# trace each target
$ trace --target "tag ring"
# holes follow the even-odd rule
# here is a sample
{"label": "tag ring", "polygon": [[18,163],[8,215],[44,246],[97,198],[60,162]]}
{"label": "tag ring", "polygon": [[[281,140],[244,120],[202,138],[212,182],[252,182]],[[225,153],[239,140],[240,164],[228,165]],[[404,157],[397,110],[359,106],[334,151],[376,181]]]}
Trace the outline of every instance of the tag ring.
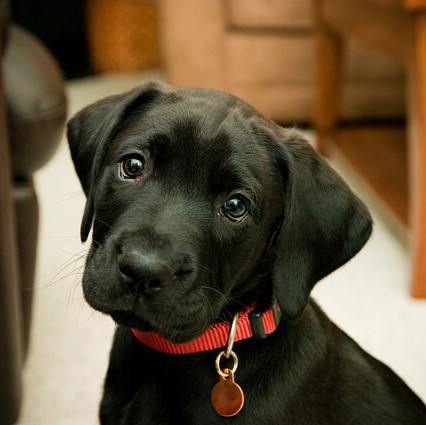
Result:
{"label": "tag ring", "polygon": [[[224,356],[226,357],[226,352],[223,350],[217,355],[215,363],[216,369],[218,374],[225,379],[228,378],[229,374],[224,372],[221,368],[220,365],[220,361],[223,355]],[[233,361],[233,366],[231,369],[227,368],[224,370],[229,370],[234,374],[238,367],[238,358],[236,354],[232,351],[230,351],[230,357],[232,357]]]}
{"label": "tag ring", "polygon": [[236,313],[233,318],[230,329],[227,342],[227,346],[225,354],[225,356],[228,360],[230,358],[234,342],[234,340],[236,332],[237,323],[239,314],[237,313]]}

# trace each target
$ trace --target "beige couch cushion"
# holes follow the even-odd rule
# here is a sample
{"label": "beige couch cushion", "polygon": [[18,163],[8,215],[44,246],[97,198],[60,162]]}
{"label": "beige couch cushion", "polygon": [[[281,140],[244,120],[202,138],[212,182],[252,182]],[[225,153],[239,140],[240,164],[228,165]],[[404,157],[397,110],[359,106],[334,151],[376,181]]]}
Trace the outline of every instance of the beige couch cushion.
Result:
{"label": "beige couch cushion", "polygon": [[284,28],[288,29],[295,28],[309,28],[311,24],[311,1],[309,0],[230,0],[225,2],[228,9],[227,13],[228,23],[232,26],[242,28],[262,28],[269,29]]}
{"label": "beige couch cushion", "polygon": [[[315,102],[315,50],[312,29],[310,0],[202,0],[161,0],[162,43],[168,81],[172,84],[211,87],[231,92],[252,104],[263,113],[280,122],[310,122]],[[386,58],[370,52],[363,45],[350,45],[345,64],[341,111],[344,119],[398,118],[404,115],[404,87],[402,70]]]}

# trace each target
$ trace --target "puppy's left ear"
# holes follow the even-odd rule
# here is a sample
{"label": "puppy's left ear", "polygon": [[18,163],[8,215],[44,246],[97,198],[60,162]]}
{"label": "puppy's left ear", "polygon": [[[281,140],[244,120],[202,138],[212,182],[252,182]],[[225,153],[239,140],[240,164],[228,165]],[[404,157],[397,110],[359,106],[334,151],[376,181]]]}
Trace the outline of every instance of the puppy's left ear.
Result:
{"label": "puppy's left ear", "polygon": [[276,296],[284,317],[288,320],[294,320],[301,316],[308,302],[310,293],[315,283],[348,261],[361,249],[368,239],[372,230],[372,219],[366,207],[341,178],[327,163],[303,138],[300,133],[293,130],[286,130],[279,128],[280,140],[274,147],[274,155],[277,160],[283,183],[284,216],[277,242],[272,274],[272,278]]}
{"label": "puppy's left ear", "polygon": [[161,93],[165,90],[166,86],[156,82],[151,82],[125,93],[104,98],[86,107],[79,112],[67,123],[67,136],[72,157],[77,174],[87,198],[86,206],[81,225],[81,241],[86,241],[91,228],[94,212],[94,191],[100,170],[108,149],[109,144],[128,116],[137,109],[141,113],[150,106]]}

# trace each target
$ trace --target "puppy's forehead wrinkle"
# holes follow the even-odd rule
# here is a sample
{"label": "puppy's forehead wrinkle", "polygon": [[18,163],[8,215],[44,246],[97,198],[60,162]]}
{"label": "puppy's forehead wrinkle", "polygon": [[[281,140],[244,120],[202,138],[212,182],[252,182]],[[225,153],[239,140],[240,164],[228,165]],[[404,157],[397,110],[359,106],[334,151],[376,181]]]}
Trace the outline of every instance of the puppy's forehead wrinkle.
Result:
{"label": "puppy's forehead wrinkle", "polygon": [[259,139],[251,127],[243,121],[244,117],[236,107],[231,113],[228,109],[218,117],[213,113],[200,116],[192,116],[174,123],[172,142],[176,147],[176,156],[183,155],[189,170],[194,170],[186,175],[194,177],[201,177],[200,170],[205,169],[210,182],[210,191],[231,191],[237,189],[244,189],[255,194],[262,193],[262,181],[270,181],[275,174],[271,166],[271,162],[264,143]]}

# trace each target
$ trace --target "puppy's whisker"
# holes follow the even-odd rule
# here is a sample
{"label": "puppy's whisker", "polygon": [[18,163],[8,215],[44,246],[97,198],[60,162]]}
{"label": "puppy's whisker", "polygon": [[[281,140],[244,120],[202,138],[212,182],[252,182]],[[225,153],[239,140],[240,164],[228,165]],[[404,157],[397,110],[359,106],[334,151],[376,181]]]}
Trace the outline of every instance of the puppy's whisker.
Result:
{"label": "puppy's whisker", "polygon": [[207,289],[215,292],[221,296],[221,298],[223,298],[227,304],[233,303],[238,304],[245,309],[247,309],[249,306],[246,305],[233,297],[227,296],[221,292],[221,291],[216,288],[208,286],[204,286],[200,287],[203,289]]}
{"label": "puppy's whisker", "polygon": [[[214,315],[214,311],[209,299],[208,298],[205,294],[201,293],[201,295],[206,301],[206,303],[210,310],[210,316],[212,319],[213,321]],[[204,310],[206,314],[206,319],[204,320],[208,321],[208,315],[207,310],[203,304],[202,307]]]}
{"label": "puppy's whisker", "polygon": [[207,271],[212,274],[216,274],[215,273],[214,271],[199,263],[197,265],[201,268]]}
{"label": "puppy's whisker", "polygon": [[[225,303],[224,311],[229,315],[231,315],[231,313],[226,307],[226,305],[228,305],[232,299],[233,298],[230,299],[217,289],[213,287],[207,286],[203,286],[200,288],[210,290],[216,293],[224,300],[226,304]],[[227,320],[223,311],[219,317],[220,318],[225,321]],[[206,299],[208,299],[204,294],[202,295],[205,296]],[[210,300],[209,302],[209,303],[211,307]],[[212,308],[212,312],[213,314],[213,310]]]}
{"label": "puppy's whisker", "polygon": [[102,224],[106,226],[112,230],[113,230],[113,226],[110,224],[101,219],[96,216],[95,215],[94,220],[97,221]]}
{"label": "puppy's whisker", "polygon": [[92,238],[92,242],[99,247],[100,245],[101,247],[101,243],[97,241],[97,240]]}
{"label": "puppy's whisker", "polygon": [[76,191],[65,193],[59,196],[59,197],[61,200],[62,201],[66,201],[74,199],[79,197],[83,197],[84,196],[81,190],[77,191]]}
{"label": "puppy's whisker", "polygon": [[[84,268],[84,260],[86,256],[86,251],[85,251],[74,254],[72,258],[66,261],[54,274],[49,280],[48,282],[40,286],[35,287],[31,288],[27,288],[26,290],[40,289],[49,288],[55,284],[60,282],[70,276],[82,276]],[[69,272],[66,271],[71,268]]]}
{"label": "puppy's whisker", "polygon": [[221,291],[216,288],[209,286],[202,285],[201,288],[202,289],[210,290],[216,293],[222,298],[224,299],[227,304],[229,302],[228,297],[224,295]]}

